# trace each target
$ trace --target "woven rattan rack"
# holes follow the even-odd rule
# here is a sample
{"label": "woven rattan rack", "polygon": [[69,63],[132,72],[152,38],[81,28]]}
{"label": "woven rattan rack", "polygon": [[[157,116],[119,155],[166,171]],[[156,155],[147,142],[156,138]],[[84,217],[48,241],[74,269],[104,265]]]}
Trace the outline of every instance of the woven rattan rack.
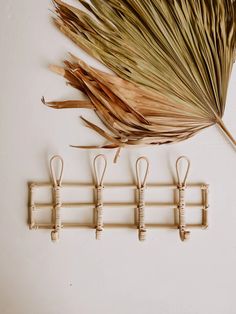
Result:
{"label": "woven rattan rack", "polygon": [[[189,228],[200,228],[205,229],[208,227],[209,189],[209,185],[204,183],[187,183],[187,178],[190,166],[189,158],[182,156],[176,160],[176,168],[177,184],[148,184],[147,180],[149,169],[149,160],[145,157],[141,157],[136,160],[136,184],[119,183],[109,184],[104,181],[107,165],[107,158],[103,155],[99,155],[94,158],[93,167],[95,182],[90,184],[75,182],[62,182],[62,178],[64,169],[64,162],[61,156],[55,155],[50,159],[50,166],[51,178],[50,182],[29,182],[29,225],[30,229],[51,229],[51,238],[53,242],[58,240],[61,229],[72,228],[95,228],[96,239],[100,239],[105,228],[133,228],[138,230],[138,239],[143,242],[146,238],[147,229],[152,228],[166,228],[179,229],[180,240],[184,241],[188,239],[190,235]],[[91,203],[83,203],[63,202],[61,192],[63,188],[89,188],[94,190],[94,201]],[[86,223],[76,222],[70,223],[62,221],[61,212],[62,207],[63,209],[72,208],[87,208],[93,210],[93,223]],[[134,219],[133,223],[103,223],[103,217],[104,211],[110,208],[125,208],[134,210]],[[174,223],[145,223],[145,210],[150,207],[154,208],[173,208]],[[128,189],[136,191],[136,197],[135,202],[128,203],[126,202],[117,202],[109,203],[103,201],[103,194],[105,189]],[[149,202],[145,201],[145,191],[148,189],[159,190],[164,189],[168,189],[177,193],[177,201],[172,203],[156,202]],[[201,223],[187,224],[185,215],[189,208],[201,208]],[[35,201],[35,195],[38,189],[49,188],[52,194],[52,199],[50,203],[40,203]],[[197,203],[186,203],[185,192],[189,189],[201,189],[201,202]],[[51,210],[51,220],[47,223],[38,223],[34,216],[36,212],[46,210]],[[185,161],[187,166],[185,176],[181,179],[179,173],[179,163]],[[56,178],[54,166],[55,161],[60,162],[60,171],[59,178]],[[101,175],[98,175],[97,166],[99,160],[103,162],[103,167]],[[140,164],[145,165],[144,175],[141,179]]]}

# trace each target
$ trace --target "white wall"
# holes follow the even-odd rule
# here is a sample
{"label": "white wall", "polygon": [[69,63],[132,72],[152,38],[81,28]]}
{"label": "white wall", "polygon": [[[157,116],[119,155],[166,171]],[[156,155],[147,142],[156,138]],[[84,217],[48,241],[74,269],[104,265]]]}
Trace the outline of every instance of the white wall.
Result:
{"label": "white wall", "polygon": [[[152,170],[149,181],[171,182],[175,159],[182,154],[189,156],[192,162],[190,181],[205,181],[210,183],[211,194],[210,203],[210,227],[206,232],[198,229],[192,231],[190,242],[180,243],[177,230],[158,229],[149,231],[147,242],[138,243],[136,230],[106,230],[102,241],[94,241],[94,230],[63,230],[60,243],[54,244],[50,242],[49,231],[29,231],[27,224],[27,181],[32,180],[48,180],[47,162],[49,157],[56,153],[62,154],[66,164],[64,180],[76,180],[87,181],[91,180],[90,162],[99,151],[89,152],[70,148],[68,144],[91,144],[102,143],[102,139],[83,126],[78,117],[81,113],[88,118],[98,121],[92,112],[84,110],[53,111],[42,105],[39,98],[43,95],[48,99],[78,98],[77,92],[66,86],[64,80],[49,71],[46,66],[50,63],[57,63],[65,57],[67,51],[77,54],[90,63],[102,67],[76,47],[67,39],[57,31],[50,21],[49,0],[1,1],[0,22],[1,57],[0,128],[1,139],[0,162],[1,201],[0,212],[0,314],[74,314],[81,313],[86,314],[99,313],[126,314],[130,313],[143,314],[163,313],[168,314],[236,314],[235,298],[236,278],[236,173],[235,152],[216,126],[204,131],[193,139],[175,145],[123,151],[118,165],[111,165],[114,152],[110,151],[106,153],[110,163],[107,180],[112,182],[114,177],[121,181],[131,181],[134,161],[137,157],[145,154],[150,159]],[[235,118],[236,114],[235,99],[236,72],[234,71],[230,86],[226,112],[224,120],[234,135],[236,135]]]}

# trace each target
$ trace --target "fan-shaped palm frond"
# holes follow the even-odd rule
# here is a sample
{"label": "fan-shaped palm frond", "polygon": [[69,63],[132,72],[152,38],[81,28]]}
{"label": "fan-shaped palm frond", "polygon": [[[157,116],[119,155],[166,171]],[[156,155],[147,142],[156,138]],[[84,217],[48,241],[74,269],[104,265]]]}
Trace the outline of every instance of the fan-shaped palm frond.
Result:
{"label": "fan-shaped palm frond", "polygon": [[65,66],[61,68],[54,66],[53,70],[63,75],[72,86],[84,92],[88,97],[88,101],[46,102],[53,108],[92,108],[110,131],[109,133],[84,119],[87,125],[99,133],[108,140],[111,144],[103,147],[122,147],[128,145],[162,144],[180,141],[189,138],[201,130],[217,123],[236,146],[235,141],[221,120],[225,110],[228,84],[234,60],[236,44],[236,2],[232,0],[95,0],[88,1],[79,0],[86,10],[81,10],[59,0],[54,0],[57,17],[55,21],[60,30],[75,42],[80,47],[107,66],[115,74],[108,74],[88,66],[81,60],[73,56],[71,61],[65,61]]}

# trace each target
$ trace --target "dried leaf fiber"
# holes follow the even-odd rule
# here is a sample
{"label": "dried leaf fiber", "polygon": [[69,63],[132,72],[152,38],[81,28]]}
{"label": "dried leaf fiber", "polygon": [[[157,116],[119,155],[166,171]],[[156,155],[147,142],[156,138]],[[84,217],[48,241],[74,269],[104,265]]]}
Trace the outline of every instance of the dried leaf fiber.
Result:
{"label": "dried leaf fiber", "polygon": [[89,98],[84,101],[44,102],[52,108],[93,108],[110,132],[103,130],[92,123],[84,119],[86,124],[106,139],[109,144],[103,147],[122,147],[128,145],[146,145],[163,144],[185,140],[207,127],[218,124],[236,146],[235,140],[226,128],[222,120],[226,104],[227,90],[235,56],[236,42],[236,2],[232,0],[95,0],[88,1],[79,0],[86,10],[81,10],[59,0],[54,0],[56,15],[55,22],[59,29],[80,47],[107,66],[115,74],[108,74],[91,67],[75,56],[65,62],[63,67],[51,66],[54,71],[64,76],[71,86],[83,92]]}

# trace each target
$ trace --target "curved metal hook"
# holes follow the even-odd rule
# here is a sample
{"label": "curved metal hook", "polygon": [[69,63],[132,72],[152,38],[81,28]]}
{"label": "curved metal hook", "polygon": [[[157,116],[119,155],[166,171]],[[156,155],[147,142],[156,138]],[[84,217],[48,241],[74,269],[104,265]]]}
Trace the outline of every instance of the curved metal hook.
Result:
{"label": "curved metal hook", "polygon": [[[178,184],[180,186],[185,186],[186,184],[187,177],[190,169],[190,161],[186,156],[182,156],[178,158],[176,162],[176,169]],[[187,163],[187,167],[185,175],[183,181],[181,182],[179,171],[179,164],[181,160],[185,160]]]}
{"label": "curved metal hook", "polygon": [[[58,155],[54,155],[50,160],[50,170],[51,176],[53,183],[54,187],[59,186],[61,186],[62,178],[64,167],[64,162],[62,157]],[[61,169],[59,173],[59,177],[57,180],[55,173],[55,169],[54,171],[53,163],[58,159],[60,161],[61,165]]]}
{"label": "curved metal hook", "polygon": [[[107,167],[107,159],[105,155],[101,154],[97,155],[94,159],[93,163],[94,173],[97,187],[98,186],[102,186],[103,184],[104,177]],[[100,158],[102,158],[104,162],[104,166],[101,176],[100,180],[99,182],[99,177],[97,167],[97,163]]]}
{"label": "curved metal hook", "polygon": [[[141,156],[143,157],[139,157],[136,162],[136,174],[138,186],[138,188],[144,187],[146,185],[147,177],[149,169],[149,161],[147,157]],[[142,161],[145,161],[146,163],[146,170],[142,181],[141,182],[141,178],[139,166]]]}

